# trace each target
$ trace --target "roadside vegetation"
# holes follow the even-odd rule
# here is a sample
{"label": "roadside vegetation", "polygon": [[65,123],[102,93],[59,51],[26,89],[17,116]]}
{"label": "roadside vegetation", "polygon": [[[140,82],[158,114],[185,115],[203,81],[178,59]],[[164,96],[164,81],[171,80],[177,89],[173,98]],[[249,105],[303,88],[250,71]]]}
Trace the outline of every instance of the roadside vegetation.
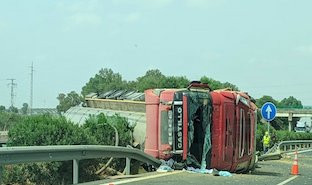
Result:
{"label": "roadside vegetation", "polygon": [[0,111],[0,130],[2,131],[6,131],[8,130],[13,126],[21,122],[24,117],[24,116],[19,114],[10,112]]}
{"label": "roadside vegetation", "polygon": [[[83,103],[85,96],[90,93],[95,93],[99,94],[112,89],[121,89],[132,90],[142,92],[146,89],[153,88],[185,88],[189,84],[190,80],[184,76],[167,76],[163,74],[158,70],[148,70],[144,75],[137,78],[133,81],[127,81],[122,78],[121,74],[114,72],[110,69],[105,68],[100,70],[95,76],[90,78],[88,82],[82,88],[81,94],[74,91],[67,93],[60,93],[57,98],[59,102],[57,109],[60,114],[59,116],[45,115],[38,115],[32,116],[26,115],[28,105],[24,104],[20,111],[14,107],[6,109],[4,106],[0,106],[0,130],[9,130],[9,141],[8,146],[34,146],[57,145],[115,145],[117,140],[119,146],[126,146],[132,144],[132,133],[133,129],[126,119],[117,115],[111,116],[106,116],[103,114],[96,116],[90,116],[82,126],[75,125],[60,115],[65,112],[71,107]],[[72,161],[65,162],[49,162],[18,165],[7,165],[5,168],[4,183],[7,184],[40,184],[72,184]],[[111,163],[110,167],[115,170],[101,171],[100,169],[107,163],[108,159],[80,160],[80,166],[79,182],[91,181],[102,178],[109,173],[115,173],[122,172],[126,161],[114,159]],[[278,118],[271,122],[272,140],[272,144],[279,141],[299,139],[312,139],[312,133],[298,133],[285,131],[288,127],[288,120]],[[270,96],[264,96],[256,100],[256,103],[259,108],[267,101],[273,102],[279,108],[301,108],[303,107],[300,101],[291,96],[280,101],[275,100]],[[212,89],[220,89],[229,88],[235,90],[239,90],[237,86],[228,82],[222,82],[203,76],[199,80],[204,83],[208,83]],[[257,150],[262,150],[262,144],[261,140],[267,128],[265,124],[261,123],[261,118],[258,112],[258,119],[256,139],[257,141]],[[118,133],[118,138],[116,136],[116,129]]]}
{"label": "roadside vegetation", "polygon": [[[140,92],[144,92],[144,90],[151,88],[184,88],[188,86],[191,80],[184,76],[167,76],[163,74],[160,70],[156,69],[149,70],[142,76],[137,77],[136,80],[130,81],[125,80],[120,73],[115,73],[112,69],[104,68],[99,70],[99,72],[89,79],[87,83],[82,87],[81,94],[74,91],[67,93],[60,93],[57,98],[59,100],[59,104],[57,107],[58,112],[63,113],[67,111],[70,107],[78,105],[83,102],[85,96],[91,93],[95,93],[100,94],[107,91],[112,90],[131,90]],[[303,108],[301,101],[297,100],[295,97],[291,96],[280,101],[276,100],[270,96],[265,95],[257,100],[257,106],[261,107],[265,102],[270,101],[275,104],[279,108]],[[237,86],[229,82],[221,82],[217,80],[210,78],[206,76],[202,76],[199,80],[204,83],[208,83],[212,90],[228,88],[234,90],[240,90]]]}
{"label": "roadside vegetation", "polygon": [[[63,113],[71,107],[79,104],[83,102],[83,98],[90,93],[95,93],[100,94],[107,91],[112,90],[131,90],[139,92],[144,92],[144,90],[152,88],[186,88],[191,80],[184,76],[168,76],[164,75],[161,71],[157,69],[149,70],[142,76],[138,77],[133,81],[128,81],[123,79],[121,73],[115,73],[112,69],[104,68],[99,71],[95,76],[90,78],[89,80],[82,88],[81,94],[74,91],[67,94],[61,92],[57,98],[59,100],[59,104],[57,107],[58,113]],[[199,80],[204,83],[208,83],[212,89],[217,89],[230,88],[234,90],[238,90],[238,87],[228,82],[223,83],[214,79],[204,76]]]}
{"label": "roadside vegetation", "polygon": [[[270,129],[271,142],[271,146],[272,146],[276,143],[280,142],[280,141],[299,140],[312,140],[312,133],[294,132],[290,132],[287,130],[278,130],[271,126]],[[257,125],[256,138],[256,147],[257,151],[263,151],[262,141],[261,141],[264,135],[267,130],[267,125],[259,122]]]}
{"label": "roadside vegetation", "polygon": [[[108,117],[102,114],[102,115],[90,117],[82,127],[80,127],[67,120],[63,117],[58,116],[46,115],[29,116],[21,118],[19,123],[14,123],[9,131],[9,139],[8,146],[34,146],[57,145],[114,145],[115,142],[113,125],[116,128],[119,134],[119,146],[128,146],[131,142],[131,129],[126,119],[117,115]],[[64,162],[45,162],[14,165],[9,165],[5,166],[4,183],[9,184],[72,184],[72,161],[66,161]],[[97,174],[95,172],[101,168],[107,161],[107,159],[94,159],[92,160],[82,160],[79,164],[79,182],[91,181],[99,179],[106,174],[101,173]],[[122,170],[125,165],[124,160],[112,160],[111,167],[118,170]]]}

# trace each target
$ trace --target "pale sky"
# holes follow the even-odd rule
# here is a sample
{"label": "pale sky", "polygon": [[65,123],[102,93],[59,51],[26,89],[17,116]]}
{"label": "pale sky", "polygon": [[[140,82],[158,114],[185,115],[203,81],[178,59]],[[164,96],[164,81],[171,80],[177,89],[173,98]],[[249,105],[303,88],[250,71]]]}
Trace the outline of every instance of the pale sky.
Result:
{"label": "pale sky", "polygon": [[149,69],[157,68],[165,75],[185,76],[192,80],[197,80],[204,75],[223,82],[228,81],[236,85],[257,99],[263,95],[269,95],[278,100],[292,95],[301,100],[304,105],[312,105],[312,21],[311,0],[165,0],[57,0],[0,0],[0,105],[10,106],[10,89],[7,85],[7,78],[15,78],[17,85],[16,89],[15,106],[20,108],[24,102],[29,103],[30,95],[30,66],[33,61],[35,69],[34,78],[34,107],[55,107],[58,103],[56,99],[57,95],[62,92],[68,93],[73,90],[80,92],[83,85],[102,68],[111,68],[115,72],[120,72],[125,80],[133,80],[142,75]]}

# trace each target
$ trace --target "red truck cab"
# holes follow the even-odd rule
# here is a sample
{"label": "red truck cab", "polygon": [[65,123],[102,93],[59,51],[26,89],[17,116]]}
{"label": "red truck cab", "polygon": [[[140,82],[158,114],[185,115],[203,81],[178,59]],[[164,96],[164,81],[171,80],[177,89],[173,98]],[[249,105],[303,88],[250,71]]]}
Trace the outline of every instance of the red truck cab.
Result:
{"label": "red truck cab", "polygon": [[255,149],[256,133],[256,107],[247,94],[241,92],[225,91],[212,91],[211,94],[213,101],[213,108],[212,141],[212,150],[211,167],[224,170],[233,171],[246,171],[251,169],[254,165],[256,147]]}
{"label": "red truck cab", "polygon": [[256,107],[246,93],[226,90],[211,91],[207,85],[197,83],[190,86],[193,88],[179,89],[150,89],[145,91],[146,115],[146,127],[145,152],[153,157],[166,160],[172,158],[177,162],[196,167],[200,167],[215,168],[221,170],[227,170],[232,172],[239,171],[246,171],[253,168],[255,157]]}

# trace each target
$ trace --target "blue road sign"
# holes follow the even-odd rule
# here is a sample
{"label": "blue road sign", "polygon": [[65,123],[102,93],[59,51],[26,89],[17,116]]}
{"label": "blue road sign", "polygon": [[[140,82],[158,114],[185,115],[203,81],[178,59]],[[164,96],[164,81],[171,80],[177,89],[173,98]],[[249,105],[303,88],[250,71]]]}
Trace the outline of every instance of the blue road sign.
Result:
{"label": "blue road sign", "polygon": [[267,121],[271,121],[275,118],[276,114],[277,110],[276,112],[276,107],[273,103],[269,102],[267,102],[262,106],[261,110],[261,114],[263,118]]}

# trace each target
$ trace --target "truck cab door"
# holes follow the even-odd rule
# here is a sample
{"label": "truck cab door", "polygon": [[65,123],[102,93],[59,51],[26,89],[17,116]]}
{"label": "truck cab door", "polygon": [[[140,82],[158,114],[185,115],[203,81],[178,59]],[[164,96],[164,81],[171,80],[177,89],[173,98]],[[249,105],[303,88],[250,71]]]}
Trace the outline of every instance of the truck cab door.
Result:
{"label": "truck cab door", "polygon": [[226,103],[224,107],[225,111],[224,112],[224,117],[223,121],[224,127],[224,161],[228,164],[229,168],[230,169],[232,165],[234,152],[233,151],[233,139],[234,131],[235,119],[234,115],[235,107],[233,103]]}

